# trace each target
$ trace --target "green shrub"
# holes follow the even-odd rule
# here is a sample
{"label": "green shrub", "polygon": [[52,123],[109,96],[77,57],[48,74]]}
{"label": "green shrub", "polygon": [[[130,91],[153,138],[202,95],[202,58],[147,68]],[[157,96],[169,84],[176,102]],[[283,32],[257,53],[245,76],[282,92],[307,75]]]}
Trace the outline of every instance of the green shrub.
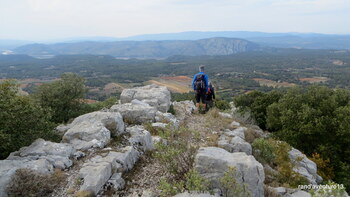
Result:
{"label": "green shrub", "polygon": [[183,181],[179,181],[179,182],[176,181],[168,182],[165,178],[161,178],[158,188],[161,190],[161,196],[164,197],[173,196],[179,193],[183,192],[184,188]]}
{"label": "green shrub", "polygon": [[171,104],[169,109],[168,112],[169,113],[173,114],[174,116],[176,113],[176,112],[174,108],[173,104]]}
{"label": "green shrub", "polygon": [[299,174],[293,171],[294,164],[290,160],[288,153],[291,149],[291,146],[285,142],[273,140],[274,139],[264,139],[260,138],[255,140],[252,145],[253,147],[253,153],[257,160],[262,163],[266,163],[276,168],[278,172],[275,178],[279,183],[286,184],[292,187],[296,187],[299,185],[308,184],[307,180]]}
{"label": "green shrub", "polygon": [[230,105],[229,102],[228,102],[224,100],[216,100],[215,103],[215,107],[219,109],[225,111],[223,110],[227,110],[230,109]]}
{"label": "green shrub", "polygon": [[34,97],[38,100],[42,107],[46,109],[50,109],[52,112],[52,121],[58,123],[66,122],[70,119],[78,116],[82,114],[83,103],[81,101],[86,91],[84,84],[85,80],[81,77],[75,74],[70,73],[66,73],[62,75],[60,80],[50,83],[44,84],[38,87],[34,93]]}
{"label": "green shrub", "polygon": [[5,81],[0,84],[0,159],[6,158],[11,152],[15,151],[24,146],[29,146],[32,142],[38,138],[54,141],[60,141],[59,136],[52,131],[55,125],[50,120],[51,118],[50,111],[43,109],[41,106],[28,96],[21,96],[18,92],[18,86],[15,81]]}
{"label": "green shrub", "polygon": [[185,173],[185,178],[184,180],[176,181],[172,180],[168,181],[164,178],[161,178],[158,189],[159,188],[161,191],[161,196],[173,196],[179,193],[186,191],[191,192],[191,191],[202,192],[206,192],[209,190],[208,185],[209,187],[209,182],[204,178],[198,174],[198,172],[194,170],[190,170],[186,175]]}
{"label": "green shrub", "polygon": [[262,163],[265,163],[272,164],[272,163],[275,159],[275,155],[276,149],[275,151],[276,146],[272,145],[274,144],[270,142],[273,141],[270,139],[268,140],[261,138],[254,140],[253,144],[252,142],[253,154],[256,159]]}

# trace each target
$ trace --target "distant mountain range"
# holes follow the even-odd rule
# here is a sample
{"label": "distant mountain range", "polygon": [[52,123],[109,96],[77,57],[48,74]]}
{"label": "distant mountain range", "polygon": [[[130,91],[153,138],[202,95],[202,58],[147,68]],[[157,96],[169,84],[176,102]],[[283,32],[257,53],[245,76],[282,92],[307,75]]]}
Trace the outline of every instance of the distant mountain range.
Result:
{"label": "distant mountain range", "polygon": [[210,39],[192,40],[152,41],[126,41],[104,42],[85,42],[69,43],[47,44],[31,44],[19,47],[14,50],[15,53],[20,54],[25,54],[37,57],[43,57],[53,55],[70,55],[83,54],[106,55],[110,55],[121,58],[164,58],[175,55],[197,56],[204,55],[228,55],[243,52],[261,50],[261,47],[257,44],[242,39],[228,38],[208,38]]}
{"label": "distant mountain range", "polygon": [[327,49],[350,50],[350,35],[323,34],[313,33],[269,33],[259,32],[235,31],[200,32],[193,31],[191,32],[169,33],[139,35],[121,38],[107,37],[80,37],[58,40],[51,40],[34,44],[38,42],[11,40],[0,40],[0,52],[6,50],[12,50],[16,53],[21,54],[26,54],[38,57],[58,55],[59,54],[97,54],[112,55],[117,57],[140,58],[161,58],[173,55],[224,55],[253,50],[259,50],[263,47],[288,48],[313,49]]}

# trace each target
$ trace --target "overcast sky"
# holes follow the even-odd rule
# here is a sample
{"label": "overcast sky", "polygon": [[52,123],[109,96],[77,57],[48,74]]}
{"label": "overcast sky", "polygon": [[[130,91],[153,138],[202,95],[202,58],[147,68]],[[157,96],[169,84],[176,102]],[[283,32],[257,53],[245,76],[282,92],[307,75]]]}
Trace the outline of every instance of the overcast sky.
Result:
{"label": "overcast sky", "polygon": [[323,33],[350,34],[350,0],[0,0],[0,39],[40,40],[92,36],[99,36],[122,37],[142,34],[193,31],[251,31],[274,32],[308,32]]}

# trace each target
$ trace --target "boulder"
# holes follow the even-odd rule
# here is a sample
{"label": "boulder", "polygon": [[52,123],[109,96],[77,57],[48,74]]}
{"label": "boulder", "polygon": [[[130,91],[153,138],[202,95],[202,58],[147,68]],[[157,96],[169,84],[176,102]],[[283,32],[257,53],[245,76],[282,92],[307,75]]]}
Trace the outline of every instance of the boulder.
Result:
{"label": "boulder", "polygon": [[124,188],[125,184],[125,182],[121,175],[123,174],[119,173],[114,173],[108,181],[107,183],[108,185],[116,190],[119,190]]}
{"label": "boulder", "polygon": [[190,116],[192,113],[196,108],[195,103],[194,105],[193,101],[184,101],[176,102],[177,101],[173,102],[173,106],[176,113],[176,117],[180,120],[186,119],[185,118],[185,117]]}
{"label": "boulder", "polygon": [[22,148],[18,151],[11,153],[7,160],[33,160],[44,159],[48,161],[52,166],[56,168],[63,169],[68,168],[74,164],[69,158],[75,153],[75,150],[71,144],[61,143],[56,143],[40,139],[35,140],[30,146]]}
{"label": "boulder", "polygon": [[178,121],[177,119],[173,114],[169,113],[163,113],[159,111],[156,113],[155,120],[155,121],[165,123],[172,124],[176,130],[179,127],[180,123],[179,119]]}
{"label": "boulder", "polygon": [[197,156],[196,154],[195,159],[195,168],[199,173],[202,176],[206,178],[210,181],[210,189],[216,190],[221,188],[220,178],[224,176],[224,173],[228,171],[229,167],[234,167],[236,170],[236,180],[238,184],[246,184],[253,197],[259,197],[264,196],[264,182],[265,176],[263,167],[254,157],[243,152],[230,153],[223,149],[215,147],[203,147],[198,150]]}
{"label": "boulder", "polygon": [[125,122],[132,124],[141,124],[147,122],[154,122],[157,110],[155,107],[152,107],[148,105],[139,104],[131,103],[127,103],[123,104],[113,105],[110,109],[110,111],[114,112],[118,112],[122,115]]}
{"label": "boulder", "polygon": [[77,125],[80,125],[86,123],[86,122],[92,124],[100,124],[107,128],[110,132],[111,132],[112,136],[118,136],[124,133],[125,131],[125,126],[123,120],[123,118],[121,114],[117,112],[102,112],[96,111],[98,112],[93,112],[86,114],[80,116],[74,119],[72,123],[67,126],[71,128]]}
{"label": "boulder", "polygon": [[245,127],[240,127],[238,128],[233,130],[225,129],[223,134],[230,137],[233,137],[237,136],[243,139],[244,141],[245,139],[245,131],[248,129]]}
{"label": "boulder", "polygon": [[128,146],[122,149],[123,152],[110,152],[107,157],[107,158],[111,158],[114,162],[112,163],[114,168],[119,172],[122,172],[127,171],[133,168],[134,165],[138,160],[141,153],[138,152],[135,148],[131,146]]}
{"label": "boulder", "polygon": [[231,114],[222,112],[219,112],[219,116],[223,118],[232,119],[233,117]]}
{"label": "boulder", "polygon": [[316,185],[321,183],[323,179],[322,178],[322,177],[317,174],[317,165],[312,161],[305,156],[307,155],[305,155],[298,150],[294,148],[288,152],[289,157],[291,160],[295,165],[295,166],[293,169],[294,171],[298,173],[302,176],[306,178],[310,183]]}
{"label": "boulder", "polygon": [[152,85],[148,85],[146,86],[129,89],[124,89],[122,93],[121,94],[120,99],[122,104],[126,103],[130,103],[132,100],[136,99],[143,102],[147,103],[162,112],[166,112],[169,110],[171,103],[171,96],[169,90],[164,86],[160,86],[153,84]]}
{"label": "boulder", "polygon": [[67,125],[69,128],[62,138],[62,142],[66,142],[71,144],[77,149],[82,150],[86,150],[92,148],[102,148],[110,142],[111,135],[116,136],[123,134],[125,131],[125,126],[121,114],[116,112],[92,112],[75,118],[71,124]]}
{"label": "boulder", "polygon": [[62,142],[64,142],[72,144],[76,149],[81,150],[86,150],[92,148],[102,148],[106,146],[109,142],[111,138],[111,134],[109,130],[101,124],[95,123],[83,122],[77,125],[76,125],[68,130],[65,134],[62,139]]}
{"label": "boulder", "polygon": [[127,132],[130,133],[131,137],[129,138],[129,142],[134,146],[138,148],[138,149],[142,151],[146,151],[153,150],[154,148],[154,147],[151,135],[147,130],[145,130],[143,126],[140,126],[136,125],[138,126],[129,127],[127,128]]}
{"label": "boulder", "polygon": [[250,144],[241,138],[237,136],[236,136],[232,138],[230,142],[233,146],[232,147],[232,151],[228,151],[231,152],[244,152],[248,155],[252,155],[252,148]]}
{"label": "boulder", "polygon": [[136,149],[131,146],[126,146],[122,151],[124,152],[109,152],[107,156],[103,157],[99,155],[92,158],[87,162],[82,167],[79,172],[79,177],[84,180],[80,190],[85,190],[92,191],[95,195],[102,189],[106,182],[108,184],[112,184],[116,188],[120,188],[124,187],[125,181],[121,178],[120,173],[130,170],[138,160],[140,153]]}
{"label": "boulder", "polygon": [[80,188],[81,191],[91,191],[95,195],[101,190],[103,186],[110,178],[112,174],[112,164],[103,160],[98,156],[92,159],[92,161],[85,163],[79,172],[79,177],[83,179],[84,180],[82,185]]}

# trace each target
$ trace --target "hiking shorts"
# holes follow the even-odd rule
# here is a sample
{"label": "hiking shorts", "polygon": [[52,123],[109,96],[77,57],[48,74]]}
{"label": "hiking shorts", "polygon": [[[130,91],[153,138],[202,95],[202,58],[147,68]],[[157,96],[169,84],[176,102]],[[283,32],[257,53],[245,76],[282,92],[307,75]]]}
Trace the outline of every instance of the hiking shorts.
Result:
{"label": "hiking shorts", "polygon": [[206,102],[206,92],[204,91],[196,91],[195,96],[196,102],[199,103],[201,102],[205,104]]}

